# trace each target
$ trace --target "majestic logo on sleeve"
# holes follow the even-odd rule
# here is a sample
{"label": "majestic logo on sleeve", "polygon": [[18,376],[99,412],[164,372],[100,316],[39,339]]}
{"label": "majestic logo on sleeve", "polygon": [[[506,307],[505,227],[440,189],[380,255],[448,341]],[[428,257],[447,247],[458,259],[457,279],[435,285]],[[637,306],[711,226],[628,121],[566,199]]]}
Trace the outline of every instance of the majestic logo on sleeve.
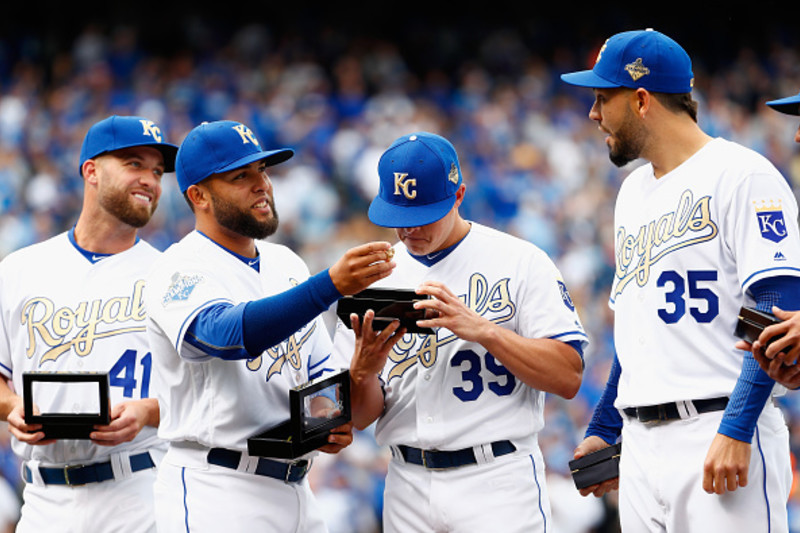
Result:
{"label": "majestic logo on sleeve", "polygon": [[28,343],[26,351],[27,358],[31,358],[37,353],[41,353],[39,366],[48,361],[54,361],[62,355],[72,349],[76,355],[83,357],[91,353],[97,340],[128,333],[145,331],[144,321],[146,316],[142,300],[144,280],[138,280],[134,285],[132,294],[128,297],[119,297],[80,302],[75,308],[65,307],[57,308],[52,300],[44,297],[30,298],[22,307],[20,319],[21,325],[27,329]]}
{"label": "majestic logo on sleeve", "polygon": [[711,196],[706,196],[695,201],[691,191],[687,190],[682,193],[675,211],[667,213],[629,234],[624,227],[617,228],[616,253],[616,265],[614,298],[622,293],[627,285],[634,279],[639,286],[644,286],[649,280],[652,266],[669,254],[684,248],[712,240],[718,235],[718,228],[711,217]]}
{"label": "majestic logo on sleeve", "polygon": [[197,285],[204,280],[203,276],[197,274],[193,275],[185,275],[175,272],[171,278],[171,283],[168,288],[162,299],[162,305],[166,306],[171,302],[187,300]]}
{"label": "majestic logo on sleeve", "polygon": [[763,238],[777,243],[784,239],[787,235],[787,230],[780,200],[776,204],[771,201],[768,204],[766,201],[754,202],[755,210],[761,235]]}

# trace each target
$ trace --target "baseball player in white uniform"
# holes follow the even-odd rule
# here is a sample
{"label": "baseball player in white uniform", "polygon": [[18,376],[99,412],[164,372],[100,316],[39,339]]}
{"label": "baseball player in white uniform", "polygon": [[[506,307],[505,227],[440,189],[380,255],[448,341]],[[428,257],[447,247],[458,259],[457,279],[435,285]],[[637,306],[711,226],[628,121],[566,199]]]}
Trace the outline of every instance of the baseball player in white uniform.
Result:
{"label": "baseball player in white uniform", "polygon": [[[386,481],[383,523],[385,532],[455,532],[498,531],[509,532],[553,531],[543,461],[536,434],[542,429],[545,392],[571,398],[578,392],[582,375],[582,353],[588,341],[558,269],[542,250],[523,240],[462,218],[458,212],[466,191],[455,149],[447,139],[432,133],[420,132],[398,138],[381,156],[378,167],[381,188],[369,208],[369,219],[377,225],[396,228],[395,271],[377,286],[412,289],[434,298],[419,305],[433,316],[417,325],[434,328],[435,334],[409,334],[397,329],[389,357],[352,357],[355,332],[339,322],[334,338],[335,366],[348,366],[351,371],[354,425],[361,430],[377,419],[377,443],[390,446],[393,454]],[[351,317],[356,333],[362,328],[357,317]]]}
{"label": "baseball player in white uniform", "polygon": [[[18,531],[100,532],[111,531],[155,531],[152,493],[155,469],[166,448],[156,435],[159,413],[152,386],[153,354],[148,345],[142,296],[146,271],[160,253],[137,236],[137,229],[149,221],[160,196],[162,174],[173,171],[177,146],[165,143],[159,126],[144,118],[113,116],[94,124],[85,135],[80,157],[80,169],[85,185],[82,212],[72,230],[13,253],[0,262],[0,400],[1,418],[9,422],[13,449],[23,459],[24,499]],[[45,439],[40,425],[29,425],[24,422],[22,374],[27,371],[64,372],[108,372],[112,423],[97,427],[89,439]],[[48,387],[32,398],[41,412],[92,412],[98,408],[98,391],[92,388],[76,390],[66,383]]]}
{"label": "baseball player in white uniform", "polygon": [[[768,375],[784,386],[790,389],[796,389],[800,387],[800,365],[796,364],[800,356],[800,312],[787,311],[773,305],[772,313],[784,322],[766,328],[752,346],[745,341],[741,341],[736,345],[742,350],[752,350],[755,359]],[[800,115],[800,94],[765,102],[768,106],[777,111],[792,116]],[[795,131],[794,142],[800,144],[800,127]]]}
{"label": "baseball player in white uniform", "polygon": [[[800,307],[800,239],[795,198],[785,179],[765,158],[743,146],[705,134],[696,122],[696,105],[691,98],[693,78],[690,56],[673,40],[660,32],[648,30],[619,33],[606,40],[593,69],[562,75],[564,82],[594,89],[595,101],[589,115],[606,135],[611,159],[619,167],[640,157],[649,162],[635,169],[621,185],[615,208],[616,270],[609,302],[615,313],[614,335],[617,355],[604,393],[576,457],[611,444],[621,435],[622,449],[619,480],[622,531],[686,533],[716,531],[783,532],[788,530],[786,506],[791,480],[788,432],[781,412],[770,400],[776,385],[757,365],[750,353],[736,349],[735,327],[740,306],[753,305],[768,311],[774,304],[791,310]],[[584,490],[599,495],[615,487],[616,479]]]}
{"label": "baseball player in white uniform", "polygon": [[[264,150],[251,130],[241,123],[226,120],[202,124],[191,131],[181,145],[176,162],[177,181],[196,217],[195,230],[161,254],[149,276],[145,300],[161,413],[160,436],[169,441],[169,449],[160,468],[155,488],[157,521],[160,532],[240,531],[327,532],[306,477],[314,452],[293,461],[248,455],[247,439],[289,419],[289,390],[330,370],[331,339],[319,314],[343,295],[357,292],[390,273],[394,265],[387,259],[388,242],[369,243],[353,249],[330,268],[310,277],[305,262],[287,247],[262,241],[277,230],[278,219],[267,169],[292,157],[292,149]],[[336,453],[352,441],[352,423],[335,429],[323,451]]]}

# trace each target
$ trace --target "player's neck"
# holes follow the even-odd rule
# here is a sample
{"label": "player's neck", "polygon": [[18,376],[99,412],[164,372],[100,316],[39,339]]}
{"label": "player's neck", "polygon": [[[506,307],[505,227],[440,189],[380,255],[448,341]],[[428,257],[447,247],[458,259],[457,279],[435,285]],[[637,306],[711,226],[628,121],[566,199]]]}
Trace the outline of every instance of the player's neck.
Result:
{"label": "player's neck", "polygon": [[230,230],[218,224],[204,224],[202,219],[197,217],[195,229],[222,247],[243,257],[251,258],[255,258],[257,254],[255,244],[255,240]]}
{"label": "player's neck", "polygon": [[676,169],[706,145],[712,138],[700,129],[693,121],[689,123],[681,121],[669,127],[661,129],[658,136],[653,137],[650,146],[654,147],[645,157],[653,166],[654,174],[657,179]]}
{"label": "player's neck", "polygon": [[119,253],[135,246],[137,235],[137,229],[116,219],[111,220],[100,217],[93,217],[82,212],[75,226],[74,237],[77,244],[83,249],[94,253],[111,254]]}

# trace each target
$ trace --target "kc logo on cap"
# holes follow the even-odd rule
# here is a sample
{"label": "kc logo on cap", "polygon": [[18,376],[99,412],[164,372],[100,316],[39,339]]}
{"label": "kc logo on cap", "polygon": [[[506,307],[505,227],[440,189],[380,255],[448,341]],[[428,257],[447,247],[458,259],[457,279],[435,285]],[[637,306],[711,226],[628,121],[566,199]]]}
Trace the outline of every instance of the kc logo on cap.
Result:
{"label": "kc logo on cap", "polygon": [[447,139],[433,133],[419,132],[397,138],[379,159],[378,170],[380,182],[379,193],[371,203],[368,213],[370,220],[377,225],[392,228],[424,226],[445,217],[455,203],[455,195],[462,182],[460,166],[455,148]]}
{"label": "kc logo on cap", "polygon": [[166,172],[174,172],[174,164],[178,146],[164,142],[162,131],[156,123],[143,117],[113,115],[93,125],[88,131],[84,139],[81,150],[79,164],[81,169],[85,161],[116,150],[138,146],[150,146],[162,152]]}
{"label": "kc logo on cap", "polygon": [[287,148],[264,151],[253,131],[245,125],[235,121],[223,120],[212,122],[204,122],[190,131],[181,145],[177,155],[176,164],[177,181],[181,192],[185,192],[191,185],[196,184],[215,174],[241,168],[256,161],[263,161],[269,167],[283,162],[294,156],[294,150]]}

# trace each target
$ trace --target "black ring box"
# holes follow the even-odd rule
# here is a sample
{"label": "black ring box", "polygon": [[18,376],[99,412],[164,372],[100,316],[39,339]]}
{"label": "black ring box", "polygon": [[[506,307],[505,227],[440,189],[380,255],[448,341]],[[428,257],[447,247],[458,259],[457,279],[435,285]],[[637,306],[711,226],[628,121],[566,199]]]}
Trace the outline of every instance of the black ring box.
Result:
{"label": "black ring box", "polygon": [[[290,412],[290,419],[272,427],[248,439],[248,453],[253,456],[258,456],[289,459],[294,459],[328,444],[328,437],[333,429],[351,421],[350,390],[350,379],[349,370],[343,370],[334,374],[321,377],[289,390]],[[327,409],[335,403],[335,411],[325,416],[314,416],[314,399],[323,395],[328,401],[324,405]],[[322,391],[328,395],[318,394]]]}
{"label": "black ring box", "polygon": [[[45,439],[89,439],[89,435],[94,429],[94,425],[106,425],[110,423],[109,398],[109,379],[107,373],[89,372],[24,372],[22,376],[23,380],[23,400],[25,423],[30,424],[42,424],[42,430],[45,434]],[[67,386],[71,383],[96,383],[98,392],[98,412],[75,413],[49,412],[34,414],[34,386],[35,382],[58,383],[62,386]]]}
{"label": "black ring box", "polygon": [[356,294],[342,297],[337,304],[337,315],[348,328],[352,327],[350,321],[350,314],[355,312],[362,320],[367,309],[371,309],[376,313],[372,326],[374,330],[381,330],[396,319],[400,320],[401,326],[406,328],[407,333],[434,334],[433,328],[424,328],[417,326],[416,321],[426,318],[426,309],[418,310],[413,307],[414,302],[432,298],[430,296],[417,294],[413,289],[385,288],[367,288]]}
{"label": "black ring box", "polygon": [[[780,323],[782,321],[770,313],[746,306],[742,306],[739,312],[738,319],[735,331],[735,336],[752,344],[760,335],[765,328],[771,325]],[[778,335],[771,338],[769,342],[775,341],[784,335]]]}
{"label": "black ring box", "polygon": [[588,487],[619,476],[619,463],[621,455],[621,443],[615,444],[601,449],[569,462],[569,466],[576,488],[581,489]]}

